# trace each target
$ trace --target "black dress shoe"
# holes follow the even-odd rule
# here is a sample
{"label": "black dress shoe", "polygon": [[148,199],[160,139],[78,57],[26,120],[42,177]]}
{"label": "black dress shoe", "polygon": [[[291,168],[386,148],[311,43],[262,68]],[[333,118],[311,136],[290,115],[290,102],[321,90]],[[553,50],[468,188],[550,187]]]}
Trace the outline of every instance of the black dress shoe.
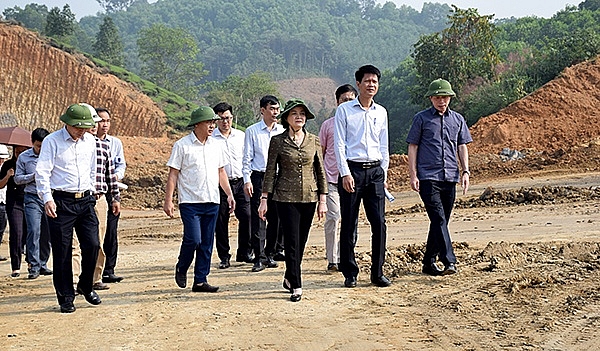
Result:
{"label": "black dress shoe", "polygon": [[247,255],[243,256],[244,255],[240,256],[236,256],[236,262],[254,263],[254,257],[251,255]]}
{"label": "black dress shoe", "polygon": [[252,272],[259,272],[265,269],[266,268],[265,265],[261,264],[263,263],[259,261],[257,262],[255,262],[252,268]]}
{"label": "black dress shoe", "polygon": [[225,269],[230,267],[230,261],[229,259],[225,259],[220,261],[218,268],[221,269]]}
{"label": "black dress shoe", "polygon": [[186,272],[181,272],[180,273],[179,268],[176,267],[175,274],[175,279],[176,283],[179,287],[183,289],[184,288],[187,286],[187,276]]}
{"label": "black dress shoe", "polygon": [[48,275],[52,275],[53,273],[53,271],[47,268],[42,267],[40,270],[40,274],[43,275],[47,276]]}
{"label": "black dress shoe", "polygon": [[213,293],[218,291],[219,287],[215,286],[211,286],[211,285],[205,282],[206,283],[201,283],[195,284],[193,285],[192,290],[194,292],[206,292]]}
{"label": "black dress shoe", "polygon": [[339,270],[338,265],[335,263],[329,263],[327,267],[327,271],[330,272],[334,272]]}
{"label": "black dress shoe", "polygon": [[422,272],[425,274],[433,276],[438,276],[442,275],[443,270],[442,270],[434,263],[430,263],[432,264],[424,264],[422,268]]}
{"label": "black dress shoe", "polygon": [[379,277],[374,279],[372,277],[371,281],[373,284],[379,287],[387,287],[391,285],[392,283],[388,278],[382,275],[382,276]]}
{"label": "black dress shoe", "polygon": [[66,302],[62,304],[60,304],[60,312],[63,313],[72,313],[76,311],[76,309],[73,303],[74,302]]}
{"label": "black dress shoe", "polygon": [[263,263],[266,268],[274,268],[278,267],[278,263],[272,258],[274,257],[267,257],[267,258]]}
{"label": "black dress shoe", "polygon": [[28,274],[28,279],[37,279],[40,275],[40,273],[38,272],[32,272]]}
{"label": "black dress shoe", "polygon": [[289,284],[290,283],[286,280],[288,279],[284,279],[282,285],[282,287],[290,292],[294,291],[293,290]]}
{"label": "black dress shoe", "polygon": [[302,298],[302,294],[292,294],[290,297],[290,301],[295,302],[299,302],[301,299]]}
{"label": "black dress shoe", "polygon": [[77,292],[84,297],[87,302],[93,305],[98,305],[102,302],[98,294],[93,290],[92,289],[90,293],[85,293],[82,289],[78,287]]}
{"label": "black dress shoe", "polygon": [[442,275],[450,275],[455,274],[457,273],[457,269],[454,263],[449,263],[442,272]]}
{"label": "black dress shoe", "polygon": [[356,277],[347,277],[349,278],[345,278],[344,285],[345,287],[349,288],[353,288],[357,286],[357,281]]}
{"label": "black dress shoe", "polygon": [[285,261],[285,256],[282,252],[278,252],[273,256],[273,260],[276,261]]}
{"label": "black dress shoe", "polygon": [[109,274],[107,274],[103,275],[102,280],[102,282],[107,283],[114,283],[121,282],[123,279],[123,277],[117,276],[115,274],[111,273]]}

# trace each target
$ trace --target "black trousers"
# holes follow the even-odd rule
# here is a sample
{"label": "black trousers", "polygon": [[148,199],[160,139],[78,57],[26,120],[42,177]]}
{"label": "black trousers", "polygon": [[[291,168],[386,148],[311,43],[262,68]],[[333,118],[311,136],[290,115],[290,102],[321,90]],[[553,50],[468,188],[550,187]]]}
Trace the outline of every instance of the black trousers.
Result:
{"label": "black trousers", "polygon": [[[250,232],[250,223],[251,219],[250,212],[250,201],[246,196],[244,192],[244,183],[242,178],[240,178],[229,182],[236,204],[234,213],[238,221],[238,242],[237,257],[248,257],[252,252]],[[215,233],[215,239],[218,256],[221,260],[230,259],[230,251],[228,227],[230,218],[229,207],[227,201],[227,196],[223,190],[219,186],[220,194],[220,202],[219,213],[217,219]]]}
{"label": "black trousers", "polygon": [[427,240],[426,249],[423,260],[424,264],[428,265],[435,262],[438,257],[443,264],[447,266],[450,263],[456,263],[456,258],[454,254],[448,226],[456,195],[456,183],[452,182],[424,180],[421,180],[419,194],[423,202],[430,221],[430,225]]}
{"label": "black trousers", "polygon": [[302,288],[301,269],[301,264],[306,244],[309,234],[316,207],[316,202],[306,203],[298,203],[276,202],[278,214],[286,220],[282,222],[282,230],[284,234],[284,244],[286,269],[284,277],[288,280],[291,288]]}
{"label": "black trousers", "polygon": [[[7,217],[9,225],[9,247],[11,266],[12,270],[20,270],[22,261],[23,254],[25,253],[25,246],[27,234],[27,230],[24,209],[23,198],[17,201],[7,201],[6,205]],[[27,256],[26,261],[28,262]]]}
{"label": "black trousers", "polygon": [[383,265],[385,261],[385,252],[387,229],[385,222],[384,171],[380,166],[367,169],[350,165],[350,170],[355,182],[355,193],[350,193],[344,190],[341,176],[338,180],[338,189],[340,198],[341,218],[340,229],[340,260],[339,267],[345,278],[358,276],[359,270],[355,257],[355,248],[357,240],[357,230],[359,210],[361,199],[368,220],[371,227],[372,260],[371,265],[371,279],[377,279],[383,275]]}
{"label": "black trousers", "polygon": [[112,196],[108,192],[105,197],[108,204],[107,224],[105,234],[103,245],[103,249],[105,254],[105,263],[103,275],[114,274],[114,269],[117,263],[118,249],[118,222],[120,218],[120,212],[118,215],[114,215],[112,211]]}
{"label": "black trousers", "polygon": [[93,276],[99,249],[98,220],[94,210],[96,199],[91,195],[78,199],[71,198],[64,196],[57,196],[55,192],[54,199],[57,208],[56,212],[57,218],[48,218],[53,254],[53,282],[59,304],[74,300],[73,274],[72,263],[72,242],[74,229],[79,241],[81,250],[81,272],[78,285],[85,293],[92,292]]}
{"label": "black trousers", "polygon": [[7,224],[7,220],[6,206],[4,203],[0,203],[0,244],[2,243],[3,237]]}
{"label": "black trousers", "polygon": [[268,209],[266,215],[266,221],[259,218],[258,211],[260,204],[262,192],[262,185],[264,176],[264,172],[257,172],[253,171],[251,174],[251,182],[253,186],[253,195],[250,200],[251,216],[251,242],[255,257],[255,263],[258,260],[265,260],[267,256],[272,256],[279,250],[283,251],[283,234],[279,230],[279,219],[275,202],[272,200],[270,195],[267,203]]}

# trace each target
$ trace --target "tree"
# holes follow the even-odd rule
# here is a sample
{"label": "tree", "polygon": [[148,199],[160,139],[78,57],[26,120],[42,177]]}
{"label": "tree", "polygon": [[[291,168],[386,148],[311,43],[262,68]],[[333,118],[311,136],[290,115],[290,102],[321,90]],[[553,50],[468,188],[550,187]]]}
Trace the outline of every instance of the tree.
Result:
{"label": "tree", "polygon": [[40,5],[33,3],[25,5],[24,10],[17,6],[13,8],[6,8],[3,12],[4,17],[7,19],[12,19],[20,22],[27,28],[38,31],[40,33],[44,32],[44,27],[48,13],[48,9],[46,5]]}
{"label": "tree", "polygon": [[44,35],[52,37],[62,40],[66,40],[68,36],[72,35],[75,30],[75,16],[70,9],[70,5],[66,4],[61,11],[58,7],[53,7],[48,14],[44,31]]}
{"label": "tree", "polygon": [[412,97],[417,101],[422,101],[422,97],[431,81],[438,78],[444,78],[450,80],[455,90],[461,90],[468,80],[479,77],[490,79],[494,77],[494,66],[500,62],[500,58],[494,42],[494,37],[496,30],[494,25],[491,21],[494,15],[480,16],[475,9],[462,10],[453,5],[453,14],[449,16],[450,27],[432,35],[422,36],[414,46],[413,56],[418,76],[419,84],[422,88]]}
{"label": "tree", "polygon": [[194,38],[186,31],[180,28],[171,28],[163,24],[155,24],[148,28],[140,30],[137,42],[139,57],[143,63],[142,72],[146,77],[155,83],[188,99],[197,99],[200,81],[207,73],[203,68],[203,64],[198,61],[199,48]]}
{"label": "tree", "polygon": [[94,44],[93,47],[93,51],[95,56],[111,64],[119,66],[124,66],[123,45],[118,30],[111,17],[106,16],[101,25]]}
{"label": "tree", "polygon": [[235,119],[235,123],[240,126],[246,127],[256,122],[259,109],[259,101],[262,96],[267,95],[271,95],[278,96],[279,94],[277,86],[266,72],[256,72],[244,78],[237,76],[230,76],[224,81],[220,83],[216,82],[208,83],[204,88],[209,92],[205,98],[211,107],[220,102],[225,101],[233,106]]}
{"label": "tree", "polygon": [[130,5],[136,1],[137,0],[97,0],[98,4],[103,8],[104,8],[107,13],[113,13],[119,11],[126,10]]}

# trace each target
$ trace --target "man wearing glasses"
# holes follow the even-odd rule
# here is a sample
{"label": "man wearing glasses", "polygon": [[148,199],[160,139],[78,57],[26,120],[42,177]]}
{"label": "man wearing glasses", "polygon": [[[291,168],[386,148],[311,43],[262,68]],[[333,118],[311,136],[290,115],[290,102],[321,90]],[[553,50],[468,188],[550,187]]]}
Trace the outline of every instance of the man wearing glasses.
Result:
{"label": "man wearing glasses", "polygon": [[[250,232],[250,202],[244,191],[244,184],[242,170],[242,161],[245,133],[232,127],[233,121],[232,106],[225,102],[220,102],[212,108],[220,118],[217,122],[217,129],[212,133],[212,137],[221,142],[224,152],[229,164],[224,167],[228,177],[230,187],[236,203],[235,215],[238,220],[238,247],[236,255],[236,262],[253,263]],[[230,216],[226,193],[220,187],[220,207],[216,225],[215,236],[217,252],[220,260],[219,269],[225,269],[230,267],[230,250],[228,228]]]}

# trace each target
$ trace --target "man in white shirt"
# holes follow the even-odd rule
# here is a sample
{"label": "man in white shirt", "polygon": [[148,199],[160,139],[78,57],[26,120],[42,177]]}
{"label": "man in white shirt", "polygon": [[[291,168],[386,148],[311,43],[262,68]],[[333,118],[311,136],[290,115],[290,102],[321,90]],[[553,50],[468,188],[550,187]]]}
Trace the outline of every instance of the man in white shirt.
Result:
{"label": "man in white shirt", "polygon": [[252,272],[258,272],[268,268],[274,268],[278,266],[273,257],[279,251],[283,250],[283,241],[279,232],[279,221],[275,204],[269,197],[268,202],[268,209],[265,221],[260,218],[258,211],[261,199],[263,178],[265,173],[269,146],[271,137],[280,134],[284,131],[283,126],[277,123],[280,110],[279,102],[275,96],[267,95],[260,99],[261,120],[246,129],[244,145],[243,167],[244,189],[246,194],[250,197],[251,217],[251,240],[254,253],[254,264],[252,268]]}
{"label": "man in white shirt", "polygon": [[[120,217],[120,213],[115,214],[111,209],[113,200],[111,193],[106,193],[106,199],[108,207],[106,229],[103,245],[103,249],[105,256],[105,260],[104,269],[102,273],[102,282],[107,283],[113,283],[122,281],[123,277],[115,275],[114,270],[116,265],[118,253],[118,222]],[[114,166],[117,181],[121,181],[124,177],[126,166],[122,143],[120,139],[107,134],[111,126],[111,116],[108,109],[100,107],[96,109],[99,117],[97,137],[110,146],[110,153],[113,159],[112,162]]]}
{"label": "man in white shirt", "polygon": [[371,65],[366,65],[359,68],[355,74],[359,95],[356,99],[342,104],[337,108],[335,118],[335,151],[339,172],[338,188],[341,207],[340,256],[339,268],[345,277],[344,286],[351,288],[356,287],[359,268],[356,261],[354,249],[356,244],[359,207],[362,199],[364,209],[371,226],[372,244],[371,283],[382,288],[391,285],[390,280],[383,275],[383,266],[385,258],[386,242],[385,205],[385,192],[389,162],[388,139],[388,118],[386,109],[372,100],[378,91],[381,74],[378,68]]}
{"label": "man in white shirt", "polygon": [[164,212],[170,217],[174,216],[173,194],[177,186],[179,207],[183,224],[183,237],[177,264],[175,270],[175,282],[181,288],[185,288],[187,284],[187,272],[195,256],[194,281],[192,292],[216,292],[219,288],[211,285],[206,281],[209,273],[214,239],[214,233],[220,202],[219,185],[225,191],[230,212],[234,212],[235,204],[224,167],[227,162],[219,142],[210,137],[215,127],[215,122],[218,118],[210,107],[202,106],[192,112],[191,120],[187,127],[193,127],[193,131],[187,136],[180,139],[174,144],[171,155],[167,163],[169,167],[169,175],[167,180],[164,207]]}
{"label": "man in white shirt", "polygon": [[[214,106],[213,110],[220,118],[217,122],[217,129],[212,133],[212,137],[221,142],[228,162],[225,168],[236,204],[235,215],[238,220],[238,246],[236,256],[236,262],[242,262],[251,263],[253,259],[250,238],[250,202],[244,191],[244,186],[242,170],[242,162],[245,133],[232,127],[233,121],[232,106],[224,101]],[[216,246],[220,262],[218,268],[223,269],[230,267],[230,250],[228,229],[230,213],[225,192],[220,187],[220,205],[215,234]]]}
{"label": "man in white shirt", "polygon": [[94,208],[96,201],[93,195],[95,191],[96,159],[96,144],[94,136],[85,131],[95,125],[93,117],[96,113],[94,109],[83,104],[72,104],[60,118],[66,126],[48,135],[44,140],[39,154],[35,177],[38,195],[42,199],[48,220],[53,256],[53,282],[62,314],[75,312],[72,261],[72,241],[74,229],[80,242],[82,257],[81,273],[76,290],[91,304],[96,305],[101,304],[101,299],[93,289],[93,276],[99,248],[98,221]]}

